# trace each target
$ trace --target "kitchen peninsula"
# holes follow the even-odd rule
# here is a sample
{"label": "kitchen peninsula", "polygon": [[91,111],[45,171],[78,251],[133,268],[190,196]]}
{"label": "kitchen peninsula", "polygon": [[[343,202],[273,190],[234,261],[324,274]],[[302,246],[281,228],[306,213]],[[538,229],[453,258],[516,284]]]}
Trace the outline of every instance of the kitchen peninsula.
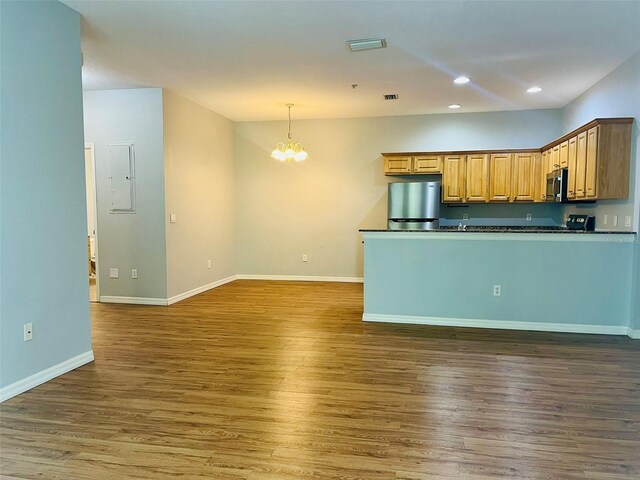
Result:
{"label": "kitchen peninsula", "polygon": [[638,338],[640,333],[629,328],[633,275],[632,258],[636,234],[632,232],[571,232],[565,229],[476,229],[468,231],[447,230],[419,231],[361,230],[364,241],[364,321],[471,327],[627,335]]}

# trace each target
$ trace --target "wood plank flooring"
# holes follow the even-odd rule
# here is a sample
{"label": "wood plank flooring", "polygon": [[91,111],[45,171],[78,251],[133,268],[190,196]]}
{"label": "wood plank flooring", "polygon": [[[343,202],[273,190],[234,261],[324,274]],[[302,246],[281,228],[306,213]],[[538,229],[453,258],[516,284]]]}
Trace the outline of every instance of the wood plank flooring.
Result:
{"label": "wood plank flooring", "polygon": [[4,479],[235,479],[258,480],[321,479],[640,479],[640,342],[621,337],[499,331],[362,323],[362,284],[238,281],[169,307],[92,304],[95,362],[8,401],[0,406],[0,477]]}

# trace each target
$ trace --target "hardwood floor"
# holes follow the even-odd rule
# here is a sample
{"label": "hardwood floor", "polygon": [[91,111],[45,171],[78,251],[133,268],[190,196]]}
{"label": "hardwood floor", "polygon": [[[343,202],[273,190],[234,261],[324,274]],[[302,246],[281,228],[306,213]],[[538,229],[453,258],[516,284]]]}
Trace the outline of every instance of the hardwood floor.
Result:
{"label": "hardwood floor", "polygon": [[257,480],[320,479],[478,479],[500,478],[535,479],[640,479],[640,342],[621,337],[499,331],[361,323],[362,284],[238,281],[169,307],[92,304],[95,362],[8,401],[0,406],[0,477],[4,479],[240,479]]}

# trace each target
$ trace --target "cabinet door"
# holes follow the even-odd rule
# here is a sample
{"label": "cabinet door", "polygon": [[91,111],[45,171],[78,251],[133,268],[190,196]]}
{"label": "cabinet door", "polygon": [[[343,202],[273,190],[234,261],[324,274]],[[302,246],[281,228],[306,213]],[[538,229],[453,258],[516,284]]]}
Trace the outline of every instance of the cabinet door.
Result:
{"label": "cabinet door", "polygon": [[513,163],[513,175],[512,196],[514,201],[527,201],[531,202],[535,201],[536,183],[536,166],[538,158],[538,154],[534,153],[515,153]]}
{"label": "cabinet door", "polygon": [[577,137],[576,171],[575,180],[575,198],[578,199],[585,198],[586,161],[587,157],[587,132],[582,132]]}
{"label": "cabinet door", "polygon": [[405,156],[385,156],[384,159],[385,175],[399,175],[410,174],[412,170],[411,157]]}
{"label": "cabinet door", "polygon": [[413,158],[413,173],[442,173],[442,165],[443,157],[440,155],[427,155],[423,156],[417,156]]}
{"label": "cabinet door", "polygon": [[511,184],[512,154],[492,154],[490,157],[490,201],[509,201],[511,198]]}
{"label": "cabinet door", "polygon": [[587,150],[586,157],[585,180],[585,196],[592,199],[597,197],[597,180],[596,176],[598,143],[599,133],[599,127],[597,126],[588,130],[587,135]]}
{"label": "cabinet door", "polygon": [[466,201],[471,202],[487,202],[489,198],[489,155],[476,154],[467,156],[466,165]]}
{"label": "cabinet door", "polygon": [[545,201],[546,195],[546,178],[548,171],[548,167],[550,154],[550,150],[542,151],[541,157],[538,182],[539,180],[539,198],[541,201]]}
{"label": "cabinet door", "polygon": [[442,196],[442,202],[463,202],[465,197],[465,163],[466,157],[464,156],[445,156],[443,160]]}
{"label": "cabinet door", "polygon": [[556,146],[552,148],[551,166],[551,170],[549,171],[553,171],[556,170],[560,168],[560,145],[556,145]]}
{"label": "cabinet door", "polygon": [[565,141],[559,145],[559,164],[560,168],[567,168],[568,166],[568,141]]}
{"label": "cabinet door", "polygon": [[577,157],[577,136],[569,139],[568,144],[568,174],[567,197],[569,199],[576,199],[576,179]]}
{"label": "cabinet door", "polygon": [[545,178],[545,183],[546,181],[546,174],[547,174],[553,171],[552,159],[553,153],[552,154],[552,149],[549,149],[544,152],[543,153],[544,157],[543,158],[543,170]]}

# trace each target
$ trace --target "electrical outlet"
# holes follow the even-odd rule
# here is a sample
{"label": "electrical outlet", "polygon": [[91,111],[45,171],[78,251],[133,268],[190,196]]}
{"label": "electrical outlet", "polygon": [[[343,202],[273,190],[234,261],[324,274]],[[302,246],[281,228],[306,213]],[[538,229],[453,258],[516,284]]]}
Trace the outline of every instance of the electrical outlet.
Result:
{"label": "electrical outlet", "polygon": [[212,261],[213,260],[209,259],[207,261],[207,268],[210,269],[212,268]]}
{"label": "electrical outlet", "polygon": [[631,227],[631,216],[625,216],[625,227]]}
{"label": "electrical outlet", "polygon": [[176,223],[176,214],[174,213],[170,213],[170,223]]}
{"label": "electrical outlet", "polygon": [[526,219],[527,221],[531,221],[532,219],[532,215],[531,213],[527,213],[526,215]]}
{"label": "electrical outlet", "polygon": [[132,279],[137,279],[138,277],[138,273],[137,269],[132,269],[131,272]]}
{"label": "electrical outlet", "polygon": [[115,279],[119,278],[119,269],[117,268],[110,268],[109,273],[109,277],[111,278],[115,278]]}
{"label": "electrical outlet", "polygon": [[609,215],[605,214],[603,216],[603,224],[606,225],[608,224],[608,216]]}
{"label": "electrical outlet", "polygon": [[468,213],[464,213],[463,216],[463,220],[467,220],[469,219],[469,215]]}
{"label": "electrical outlet", "polygon": [[308,261],[308,257],[307,254],[303,254],[302,256],[302,260],[303,262],[307,262]]}
{"label": "electrical outlet", "polygon": [[33,328],[32,323],[27,323],[29,324],[24,324],[24,342],[29,341],[33,339]]}
{"label": "electrical outlet", "polygon": [[501,296],[501,285],[494,285],[493,288],[493,296]]}
{"label": "electrical outlet", "polygon": [[613,218],[613,226],[616,227],[618,226],[618,215],[614,215]]}

